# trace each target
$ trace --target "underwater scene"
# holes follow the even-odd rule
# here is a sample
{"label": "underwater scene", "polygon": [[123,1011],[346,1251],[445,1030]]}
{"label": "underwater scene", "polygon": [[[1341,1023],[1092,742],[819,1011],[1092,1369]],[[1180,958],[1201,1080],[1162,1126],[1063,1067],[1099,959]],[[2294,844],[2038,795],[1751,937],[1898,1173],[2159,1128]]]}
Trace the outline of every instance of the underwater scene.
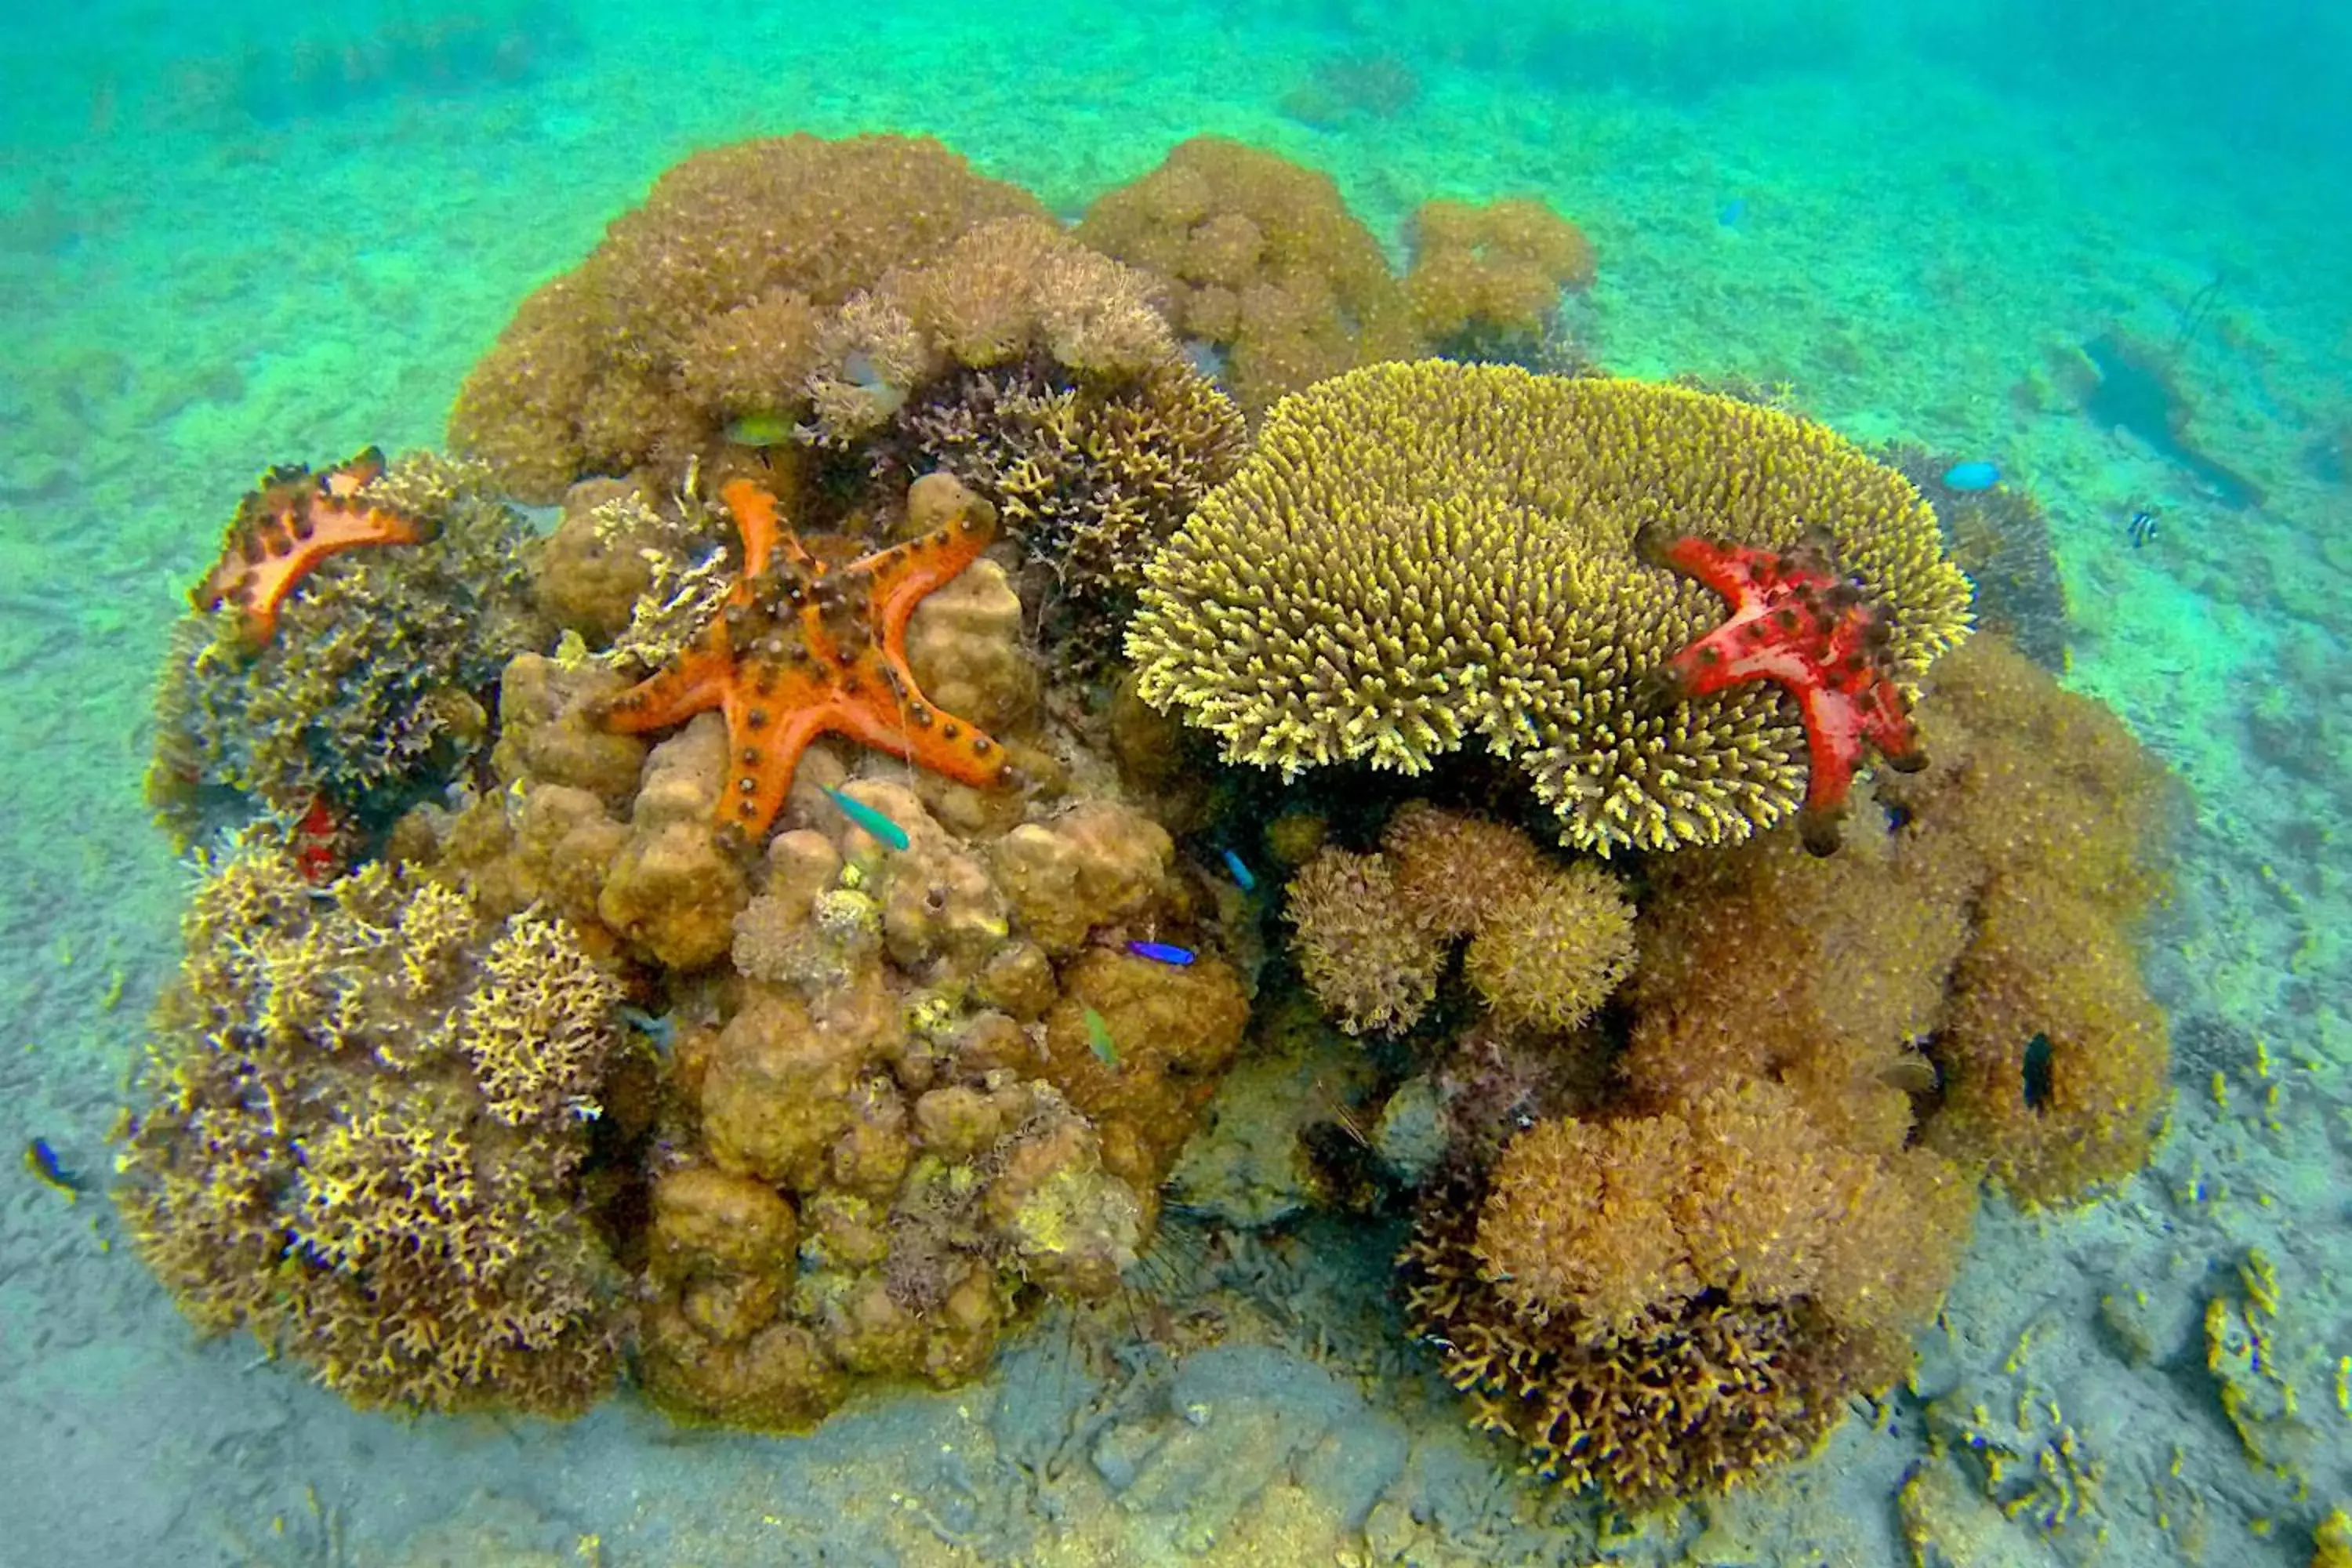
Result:
{"label": "underwater scene", "polygon": [[2352,756],[2352,12],[2307,3],[1244,0],[831,6],[505,1],[101,4],[0,20],[0,1568],[926,1568],[1156,1565],[2352,1565],[2352,866],[2345,784]]}

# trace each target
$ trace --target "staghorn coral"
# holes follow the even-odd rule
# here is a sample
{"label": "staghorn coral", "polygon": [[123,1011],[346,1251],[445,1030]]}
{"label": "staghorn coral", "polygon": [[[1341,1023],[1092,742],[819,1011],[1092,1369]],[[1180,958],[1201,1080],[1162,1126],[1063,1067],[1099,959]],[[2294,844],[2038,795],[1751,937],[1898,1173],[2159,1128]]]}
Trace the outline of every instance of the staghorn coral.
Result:
{"label": "staghorn coral", "polygon": [[209,1331],[246,1326],[268,1348],[309,1363],[320,1381],[358,1403],[435,1409],[506,1406],[563,1415],[583,1409],[612,1379],[623,1327],[616,1272],[582,1213],[580,1173],[600,1086],[618,1044],[615,983],[587,961],[566,926],[542,917],[484,922],[459,894],[376,865],[316,893],[288,855],[247,847],[206,879],[183,921],[187,952],[178,982],[163,1002],[124,1135],[116,1197],[141,1252],[189,1317]]}
{"label": "staghorn coral", "polygon": [[1442,199],[1424,203],[1409,217],[1406,232],[1412,259],[1403,284],[1419,333],[1451,357],[1514,358],[1538,344],[1552,325],[1561,290],[1589,289],[1595,278],[1595,257],[1590,242],[1577,227],[1538,199],[1508,198],[1480,205]]}
{"label": "staghorn coral", "polygon": [[929,139],[872,134],[833,142],[800,134],[744,142],[699,153],[664,174],[642,205],[621,216],[582,265],[535,291],[464,383],[450,417],[450,444],[487,460],[508,490],[524,500],[551,504],[575,479],[622,473],[658,459],[682,468],[688,454],[715,448],[729,420],[746,415],[796,416],[806,405],[805,382],[820,362],[826,313],[898,265],[938,251],[971,227],[993,219],[1044,216],[1036,200],[1014,187],[974,175],[963,160]]}
{"label": "staghorn coral", "polygon": [[1830,533],[1843,566],[1884,608],[1892,669],[1908,684],[1966,630],[1967,581],[1940,555],[1933,519],[1906,483],[1817,426],[1724,399],[1629,381],[1543,379],[1509,367],[1424,363],[1372,366],[1323,384],[1279,407],[1240,474],[1210,496],[1152,563],[1128,642],[1144,699],[1215,733],[1228,759],[1295,773],[1346,761],[1415,774],[1474,737],[1519,763],[1574,847],[1599,851],[1736,840],[1791,813],[1802,791],[1801,741],[1788,698],[1755,684],[1657,709],[1640,683],[1721,618],[1720,599],[1638,560],[1633,540],[1644,524],[1781,548],[1816,526]]}
{"label": "staghorn coral", "polygon": [[1283,395],[1360,364],[1412,354],[1423,348],[1404,294],[1370,233],[1348,211],[1329,176],[1229,140],[1200,136],[1178,145],[1156,170],[1097,199],[1075,231],[1083,243],[1167,282],[1171,319],[1180,335],[1222,351],[1234,396],[1255,419]]}
{"label": "staghorn coral", "polygon": [[485,704],[499,664],[546,634],[527,605],[514,553],[525,532],[520,518],[488,497],[484,469],[414,453],[352,493],[352,503],[416,517],[434,539],[400,549],[339,554],[316,566],[276,606],[273,636],[257,647],[239,612],[191,614],[173,626],[156,692],[156,744],[146,795],[163,826],[183,844],[257,811],[298,818],[323,801],[338,826],[353,821],[373,831],[416,797],[439,791],[479,747],[489,730]]}

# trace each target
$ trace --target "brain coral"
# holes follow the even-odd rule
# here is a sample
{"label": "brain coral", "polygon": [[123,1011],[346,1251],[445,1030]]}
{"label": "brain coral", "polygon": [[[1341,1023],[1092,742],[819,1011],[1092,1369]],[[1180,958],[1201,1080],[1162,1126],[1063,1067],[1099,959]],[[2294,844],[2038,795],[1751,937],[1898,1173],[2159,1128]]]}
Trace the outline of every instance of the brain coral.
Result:
{"label": "brain coral", "polygon": [[1045,214],[1036,200],[1013,186],[975,175],[962,159],[931,140],[873,134],[836,142],[802,134],[739,142],[697,154],[665,174],[641,206],[617,219],[585,262],[534,292],[463,385],[450,417],[451,445],[487,459],[512,494],[551,504],[572,480],[594,473],[624,473],[666,452],[680,458],[710,443],[725,422],[747,414],[792,415],[805,400],[802,385],[819,363],[822,317],[897,264],[936,252],[971,226],[991,219]]}
{"label": "brain coral", "polygon": [[1276,407],[1241,472],[1210,495],[1152,563],[1128,642],[1143,699],[1218,735],[1227,758],[1285,772],[1353,761],[1414,774],[1475,736],[1494,753],[1516,758],[1574,847],[1603,851],[1737,840],[1794,812],[1804,785],[1803,745],[1792,702],[1775,686],[1754,683],[1657,710],[1643,698],[1642,679],[1725,617],[1721,598],[1637,560],[1633,540],[1642,527],[1780,548],[1823,530],[1844,570],[1886,611],[1893,669],[1906,686],[1965,633],[1969,584],[1941,553],[1934,518],[1908,483],[1827,430],[1789,416],[1700,393],[1622,380],[1558,380],[1514,369],[1434,362],[1376,364],[1322,384]]}
{"label": "brain coral", "polygon": [[618,984],[585,958],[567,926],[538,915],[482,921],[460,894],[375,867],[316,890],[285,854],[246,850],[200,889],[184,921],[186,961],[162,1008],[121,1158],[117,1198],[141,1252],[190,1318],[210,1331],[246,1325],[268,1346],[312,1364],[320,1381],[358,1403],[444,1409],[503,1405],[551,1414],[575,1414],[600,1394],[616,1368],[622,1321],[619,1275],[583,1211],[580,1175],[601,1086],[617,1044]]}

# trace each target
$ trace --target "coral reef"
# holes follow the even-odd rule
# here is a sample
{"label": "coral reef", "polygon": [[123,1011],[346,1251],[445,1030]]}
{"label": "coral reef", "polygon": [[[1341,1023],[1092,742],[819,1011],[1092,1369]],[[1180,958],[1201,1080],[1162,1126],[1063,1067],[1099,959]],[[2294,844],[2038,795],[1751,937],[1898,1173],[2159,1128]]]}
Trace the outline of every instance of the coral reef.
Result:
{"label": "coral reef", "polygon": [[[155,754],[147,777],[148,796],[164,825],[184,843],[264,811],[292,821],[321,808],[338,826],[375,831],[414,800],[445,786],[488,737],[488,701],[499,666],[545,635],[528,605],[514,552],[526,532],[520,518],[488,495],[488,475],[478,467],[413,453],[361,486],[351,482],[362,469],[335,469],[310,507],[315,516],[328,499],[338,512],[410,519],[430,543],[335,556],[272,590],[271,635],[257,645],[248,611],[192,614],[175,626],[158,689]],[[282,482],[308,494],[311,480]]]}
{"label": "coral reef", "polygon": [[973,174],[961,158],[929,139],[872,134],[834,142],[802,134],[739,142],[698,153],[664,174],[641,206],[618,218],[585,262],[534,292],[463,385],[450,419],[451,446],[486,459],[511,494],[551,504],[575,479],[626,472],[654,461],[681,472],[689,454],[718,449],[730,422],[750,416],[793,417],[806,405],[805,382],[818,363],[822,320],[894,266],[937,252],[971,227],[995,218],[1045,216],[1034,199],[1015,187]]}
{"label": "coral reef", "polygon": [[1732,543],[1786,550],[1811,525],[1827,530],[1839,560],[1885,616],[1887,668],[1906,686],[1966,631],[1967,581],[1940,553],[1933,518],[1906,483],[1820,426],[1721,398],[1629,381],[1549,379],[1507,367],[1426,363],[1372,365],[1288,400],[1270,416],[1251,460],[1211,495],[1153,563],[1128,643],[1143,699],[1214,733],[1227,759],[1296,773],[1348,761],[1416,774],[1475,736],[1523,768],[1573,847],[1599,851],[1737,840],[1789,815],[1801,796],[1802,737],[1785,698],[1756,685],[1654,709],[1641,682],[1721,620],[1719,599],[1639,560],[1633,541],[1645,520],[1705,516],[1709,532]]}
{"label": "coral reef", "polygon": [[618,1047],[618,984],[588,959],[567,925],[541,916],[484,921],[457,892],[373,865],[320,891],[282,852],[248,847],[205,880],[183,922],[188,954],[163,1006],[125,1133],[117,1198],[141,1252],[193,1321],[213,1331],[242,1325],[355,1402],[436,1409],[505,1406],[564,1415],[586,1407],[613,1377],[625,1321],[618,1273],[582,1211],[582,1170],[602,1083]]}

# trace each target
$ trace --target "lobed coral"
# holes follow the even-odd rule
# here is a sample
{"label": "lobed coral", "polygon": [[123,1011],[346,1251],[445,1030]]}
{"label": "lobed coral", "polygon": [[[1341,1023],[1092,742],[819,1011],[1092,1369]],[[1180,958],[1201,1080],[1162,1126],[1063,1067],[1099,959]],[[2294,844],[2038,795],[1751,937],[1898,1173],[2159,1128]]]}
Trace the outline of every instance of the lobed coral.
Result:
{"label": "lobed coral", "polygon": [[271,603],[272,636],[257,645],[244,607],[192,614],[174,626],[156,696],[156,741],[146,792],[164,826],[184,844],[262,811],[294,820],[321,803],[336,823],[379,828],[415,799],[443,788],[484,742],[489,730],[485,705],[499,664],[545,634],[528,606],[514,553],[525,532],[521,519],[492,498],[484,468],[412,453],[336,504],[413,518],[430,542],[327,558]]}
{"label": "lobed coral", "polygon": [[1597,1484],[1621,1503],[1721,1489],[1809,1450],[1836,1424],[1847,1398],[1885,1387],[1908,1364],[1907,1336],[1933,1310],[1954,1270],[1973,1201],[1969,1184],[1942,1159],[1920,1151],[1873,1157],[1843,1148],[1814,1126],[1793,1094],[1757,1080],[1728,1079],[1677,1110],[1649,1116],[1543,1121],[1510,1142],[1485,1185],[1462,1168],[1436,1186],[1402,1258],[1414,1331],[1439,1346],[1448,1379],[1472,1396],[1475,1423],[1524,1442],[1540,1471],[1575,1488]]}
{"label": "lobed coral", "polygon": [[1377,855],[1321,848],[1286,884],[1284,914],[1295,929],[1291,948],[1309,993],[1347,1034],[1401,1032],[1412,1027],[1433,999],[1454,938],[1467,935],[1465,973],[1502,1025],[1566,1033],[1590,1017],[1625,976],[1633,953],[1633,911],[1616,880],[1590,862],[1555,865],[1524,835],[1506,825],[1412,801],[1392,814]]}
{"label": "lobed coral", "polygon": [[1083,243],[1167,282],[1170,317],[1182,338],[1215,348],[1224,358],[1224,378],[1245,412],[1256,417],[1283,395],[1362,364],[1412,354],[1422,348],[1405,296],[1372,236],[1348,210],[1330,177],[1263,151],[1220,138],[1198,137],[1181,143],[1152,172],[1097,199],[1075,231]]}
{"label": "lobed coral", "polygon": [[571,929],[545,916],[484,921],[458,893],[375,865],[320,892],[284,853],[247,847],[205,880],[183,921],[187,952],[178,982],[164,1000],[125,1131],[117,1198],[140,1251],[188,1316],[209,1331],[246,1326],[270,1349],[310,1363],[321,1382],[357,1402],[441,1410],[503,1405],[560,1415],[584,1409],[612,1379],[624,1328],[619,1274],[582,1210],[582,1169],[603,1083],[616,1053],[618,984],[583,953]]}
{"label": "lobed coral", "polygon": [[805,403],[804,382],[818,366],[824,316],[898,264],[935,253],[977,224],[1044,212],[1024,191],[975,175],[962,159],[929,139],[870,134],[836,142],[802,134],[742,142],[698,153],[662,175],[642,205],[622,216],[583,264],[535,291],[466,381],[450,416],[451,445],[485,459],[513,495],[551,504],[575,479],[625,473],[658,458],[681,470],[688,454],[715,448],[728,422],[749,416],[792,417]]}
{"label": "lobed coral", "polygon": [[1403,284],[1422,338],[1451,357],[1512,358],[1535,347],[1553,323],[1560,292],[1590,289],[1596,276],[1594,249],[1580,230],[1538,200],[1508,197],[1481,206],[1455,201],[1429,201],[1418,207],[1408,220],[1407,237],[1412,260]]}
{"label": "lobed coral", "polygon": [[1425,363],[1370,366],[1286,401],[1269,419],[1250,461],[1210,496],[1153,563],[1128,643],[1143,698],[1216,734],[1227,759],[1296,773],[1348,761],[1416,774],[1474,737],[1519,763],[1574,847],[1599,851],[1737,840],[1790,814],[1802,794],[1801,739],[1787,697],[1755,684],[1655,708],[1641,682],[1721,618],[1721,600],[1639,560],[1633,541],[1644,523],[1780,548],[1815,526],[1831,534],[1843,567],[1883,608],[1891,668],[1906,684],[1966,632],[1967,581],[1941,555],[1932,518],[1908,485],[1820,426],[1732,401],[1638,382],[1540,378],[1509,367]]}

